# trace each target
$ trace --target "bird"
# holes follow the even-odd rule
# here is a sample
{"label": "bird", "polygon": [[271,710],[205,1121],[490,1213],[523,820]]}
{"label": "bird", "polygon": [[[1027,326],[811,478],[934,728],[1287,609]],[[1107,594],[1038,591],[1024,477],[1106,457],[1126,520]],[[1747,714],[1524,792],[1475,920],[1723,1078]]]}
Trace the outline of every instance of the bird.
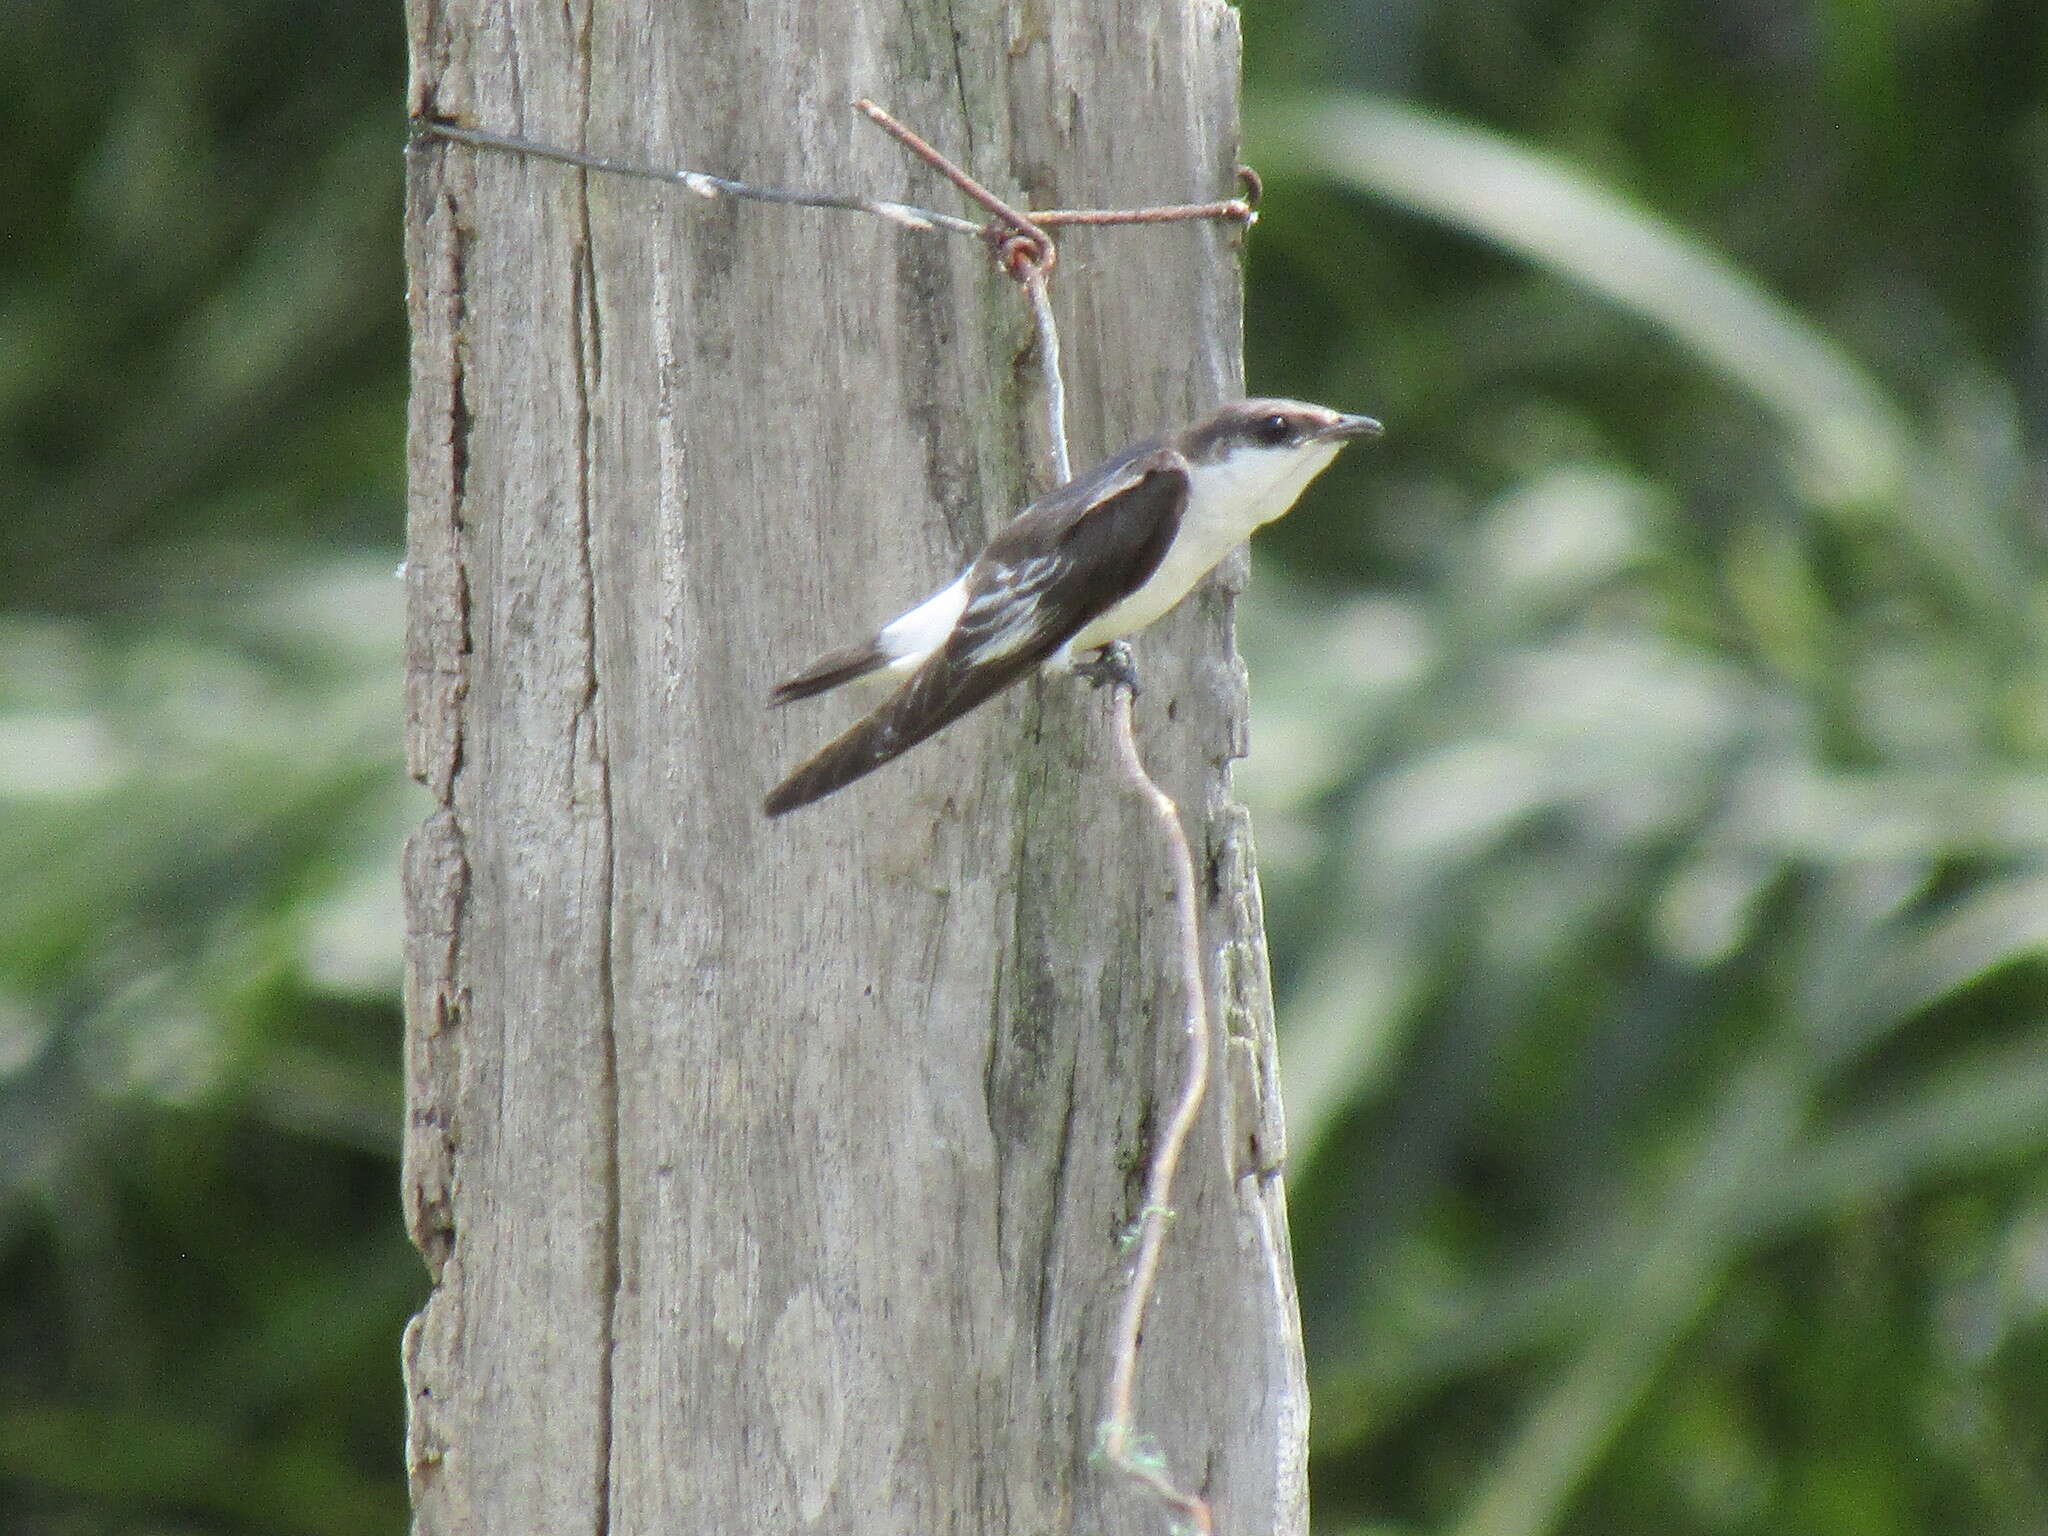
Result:
{"label": "bird", "polygon": [[764,800],[765,815],[779,817],[862,779],[1035,670],[1077,673],[1095,682],[1136,683],[1122,639],[1161,617],[1257,527],[1281,517],[1349,441],[1383,433],[1377,420],[1295,400],[1253,397],[1221,405],[1181,430],[1137,443],[1043,496],[1003,526],[955,579],[860,643],[829,652],[773,688],[769,702],[780,707],[876,673],[905,679],[891,696],[791,772]]}

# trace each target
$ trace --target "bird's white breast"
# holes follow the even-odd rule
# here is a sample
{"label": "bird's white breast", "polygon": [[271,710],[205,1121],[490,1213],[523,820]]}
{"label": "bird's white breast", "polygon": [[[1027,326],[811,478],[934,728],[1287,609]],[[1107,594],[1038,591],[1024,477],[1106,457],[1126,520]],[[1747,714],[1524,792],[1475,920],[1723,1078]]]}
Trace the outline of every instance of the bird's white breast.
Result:
{"label": "bird's white breast", "polygon": [[1155,572],[1143,586],[1088,625],[1064,648],[1071,653],[1094,648],[1147,626],[1175,606],[1186,593],[1257,528],[1287,512],[1311,480],[1331,462],[1341,446],[1338,442],[1309,444],[1286,454],[1249,451],[1191,469],[1189,497],[1176,537]]}

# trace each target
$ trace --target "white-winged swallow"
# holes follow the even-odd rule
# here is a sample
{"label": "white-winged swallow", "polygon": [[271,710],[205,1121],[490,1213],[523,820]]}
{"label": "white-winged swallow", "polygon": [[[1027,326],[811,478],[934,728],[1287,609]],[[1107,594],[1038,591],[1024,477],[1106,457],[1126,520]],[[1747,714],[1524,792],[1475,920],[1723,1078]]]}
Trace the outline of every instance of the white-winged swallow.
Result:
{"label": "white-winged swallow", "polygon": [[[1127,662],[1104,648],[1160,618],[1255,529],[1282,516],[1349,440],[1382,433],[1378,421],[1296,401],[1258,397],[1225,405],[1177,433],[1139,443],[1047,494],[1003,527],[953,582],[881,628],[869,641],[826,654],[772,691],[777,705],[815,695],[874,672],[901,674],[907,678],[893,695],[791,773],[764,802],[767,815],[778,816],[838,790],[890,761],[1039,667],[1129,678]],[[1077,654],[1098,651],[1096,661],[1076,665]]]}

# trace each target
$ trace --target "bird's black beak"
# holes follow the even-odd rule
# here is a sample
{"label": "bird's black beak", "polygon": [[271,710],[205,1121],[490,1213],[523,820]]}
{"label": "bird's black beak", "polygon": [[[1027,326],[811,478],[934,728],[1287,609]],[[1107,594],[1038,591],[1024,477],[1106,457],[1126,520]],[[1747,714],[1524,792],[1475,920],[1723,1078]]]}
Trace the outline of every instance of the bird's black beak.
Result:
{"label": "bird's black beak", "polygon": [[1381,423],[1372,417],[1361,415],[1341,415],[1334,423],[1320,431],[1317,436],[1324,439],[1342,441],[1363,437],[1377,437],[1383,435],[1384,429]]}

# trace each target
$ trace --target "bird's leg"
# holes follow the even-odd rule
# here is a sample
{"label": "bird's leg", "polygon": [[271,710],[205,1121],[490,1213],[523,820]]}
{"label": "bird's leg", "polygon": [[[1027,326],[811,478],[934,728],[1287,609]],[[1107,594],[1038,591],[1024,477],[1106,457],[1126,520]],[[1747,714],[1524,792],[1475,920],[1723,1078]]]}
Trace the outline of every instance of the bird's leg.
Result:
{"label": "bird's leg", "polygon": [[1138,675],[1129,646],[1123,640],[1115,640],[1099,648],[1092,659],[1073,664],[1072,671],[1095,687],[1109,686],[1126,688],[1134,699],[1140,692]]}

